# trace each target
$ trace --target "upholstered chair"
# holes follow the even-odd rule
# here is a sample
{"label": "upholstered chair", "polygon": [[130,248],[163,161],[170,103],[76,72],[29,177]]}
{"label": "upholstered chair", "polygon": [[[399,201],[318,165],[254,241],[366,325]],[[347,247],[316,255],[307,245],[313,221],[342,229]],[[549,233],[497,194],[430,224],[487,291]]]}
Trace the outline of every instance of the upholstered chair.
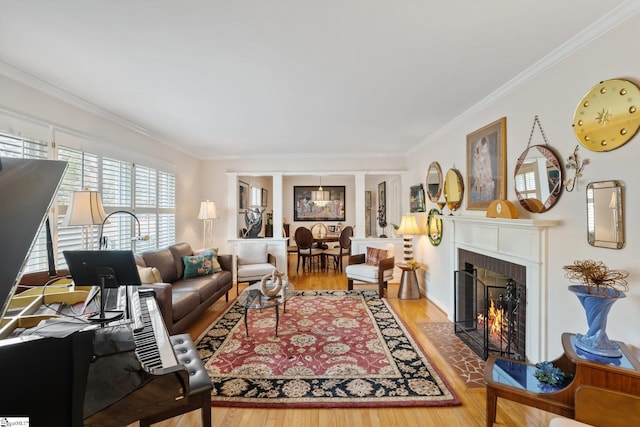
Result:
{"label": "upholstered chair", "polygon": [[348,289],[353,290],[354,281],[361,282],[374,283],[378,284],[378,293],[380,298],[384,297],[387,287],[388,281],[393,278],[394,262],[394,246],[392,243],[380,242],[368,242],[365,253],[349,256],[349,264],[345,269],[348,282]]}
{"label": "upholstered chair", "polygon": [[239,283],[246,282],[250,284],[260,281],[266,275],[272,273],[276,266],[276,257],[268,252],[268,248],[267,243],[252,242],[250,243],[242,243],[238,245],[236,257],[236,286],[237,294],[239,294]]}

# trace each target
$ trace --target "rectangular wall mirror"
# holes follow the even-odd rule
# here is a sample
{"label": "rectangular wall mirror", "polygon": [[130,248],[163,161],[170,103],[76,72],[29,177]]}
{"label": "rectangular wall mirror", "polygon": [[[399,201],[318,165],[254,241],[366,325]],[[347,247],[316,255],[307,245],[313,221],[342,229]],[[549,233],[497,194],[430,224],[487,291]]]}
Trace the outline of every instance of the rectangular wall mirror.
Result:
{"label": "rectangular wall mirror", "polygon": [[621,249],[625,246],[624,225],[623,192],[623,188],[620,182],[615,180],[609,181],[593,182],[588,184],[586,192],[587,194],[587,217],[588,239],[589,244],[593,246],[616,249]]}

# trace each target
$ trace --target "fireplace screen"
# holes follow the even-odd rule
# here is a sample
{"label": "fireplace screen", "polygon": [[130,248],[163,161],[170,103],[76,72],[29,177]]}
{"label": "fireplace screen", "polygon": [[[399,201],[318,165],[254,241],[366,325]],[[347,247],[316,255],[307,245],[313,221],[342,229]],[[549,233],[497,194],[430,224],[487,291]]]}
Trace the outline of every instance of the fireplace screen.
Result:
{"label": "fireplace screen", "polygon": [[485,360],[492,354],[519,360],[525,360],[525,332],[526,328],[525,309],[525,285],[520,283],[513,279],[481,268],[470,268],[468,269],[455,271],[455,292],[454,323],[456,335],[460,338],[481,357]]}

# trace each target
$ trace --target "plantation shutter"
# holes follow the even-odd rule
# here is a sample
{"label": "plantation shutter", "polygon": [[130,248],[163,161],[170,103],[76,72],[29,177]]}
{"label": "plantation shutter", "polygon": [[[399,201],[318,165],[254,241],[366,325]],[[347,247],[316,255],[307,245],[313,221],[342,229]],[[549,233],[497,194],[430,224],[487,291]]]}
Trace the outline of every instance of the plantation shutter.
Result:
{"label": "plantation shutter", "polygon": [[[93,191],[99,191],[99,164],[97,155],[59,145],[58,150],[58,159],[68,161],[68,168],[58,192],[58,240],[57,263],[59,269],[67,268],[66,262],[63,255],[64,250],[82,250],[82,226],[61,227],[74,192],[86,189]],[[90,237],[94,243],[96,249],[99,230],[99,225],[90,227],[92,233]]]}
{"label": "plantation shutter", "polygon": [[[132,201],[132,171],[133,165],[129,162],[108,158],[102,159],[102,198],[104,207],[107,214],[119,211],[131,211]],[[118,249],[122,250],[133,249],[132,238],[137,232],[135,221],[133,217],[127,214],[118,213],[110,216],[104,226],[103,235],[107,240],[107,249]]]}
{"label": "plantation shutter", "polygon": [[158,239],[157,243],[158,247],[164,247],[173,244],[175,240],[176,231],[175,226],[175,175],[165,172],[159,171],[158,176]]}

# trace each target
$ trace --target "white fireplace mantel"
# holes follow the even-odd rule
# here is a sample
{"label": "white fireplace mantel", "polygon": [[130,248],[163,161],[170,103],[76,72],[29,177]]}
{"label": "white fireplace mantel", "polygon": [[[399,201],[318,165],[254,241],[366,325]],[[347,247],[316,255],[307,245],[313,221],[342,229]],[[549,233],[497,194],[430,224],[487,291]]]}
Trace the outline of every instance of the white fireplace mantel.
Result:
{"label": "white fireplace mantel", "polygon": [[[451,223],[452,227],[446,227],[444,236],[451,244],[451,265],[457,270],[459,249],[463,249],[522,265],[526,267],[527,316],[526,353],[528,360],[535,362],[547,359],[547,347],[548,327],[547,323],[548,233],[549,228],[559,225],[560,220],[514,219],[491,218],[467,216],[442,216],[443,220]],[[452,295],[454,287],[452,282],[451,287]]]}

